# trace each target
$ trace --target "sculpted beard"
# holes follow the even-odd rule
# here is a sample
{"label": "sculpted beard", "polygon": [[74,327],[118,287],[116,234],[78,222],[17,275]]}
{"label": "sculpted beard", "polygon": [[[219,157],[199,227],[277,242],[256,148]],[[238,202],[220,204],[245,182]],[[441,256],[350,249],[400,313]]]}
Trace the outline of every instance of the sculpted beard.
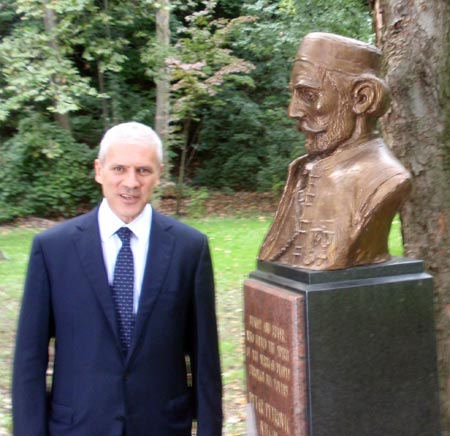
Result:
{"label": "sculpted beard", "polygon": [[[319,154],[328,151],[332,151],[345,141],[350,138],[354,130],[355,122],[350,99],[341,91],[339,94],[339,98],[337,111],[324,120],[318,120],[317,125],[318,128],[323,127],[323,132],[314,134],[306,134],[305,146],[309,154]],[[339,86],[335,82],[330,80],[331,86],[335,87]]]}

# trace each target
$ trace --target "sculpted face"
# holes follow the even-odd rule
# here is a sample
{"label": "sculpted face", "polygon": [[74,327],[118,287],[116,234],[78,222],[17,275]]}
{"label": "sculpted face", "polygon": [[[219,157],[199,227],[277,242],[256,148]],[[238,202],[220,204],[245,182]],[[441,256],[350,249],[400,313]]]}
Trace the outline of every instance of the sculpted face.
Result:
{"label": "sculpted face", "polygon": [[95,161],[95,180],[102,185],[103,194],[115,214],[127,224],[139,215],[150,200],[154,189],[159,184],[161,167],[155,148],[144,144],[122,142],[118,140],[112,142],[107,151],[104,159]]}
{"label": "sculpted face", "polygon": [[297,128],[306,135],[305,145],[309,154],[316,154],[332,150],[350,137],[354,131],[356,119],[350,103],[350,90],[348,90],[348,81],[338,77],[338,74],[328,73],[307,61],[297,60],[294,65],[291,80],[292,95],[288,113],[290,117],[298,120]]}

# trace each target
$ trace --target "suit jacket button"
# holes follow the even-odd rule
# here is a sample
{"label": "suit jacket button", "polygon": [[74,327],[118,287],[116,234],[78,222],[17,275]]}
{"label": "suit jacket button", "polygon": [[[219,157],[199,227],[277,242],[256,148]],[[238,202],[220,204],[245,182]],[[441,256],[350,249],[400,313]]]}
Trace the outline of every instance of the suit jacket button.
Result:
{"label": "suit jacket button", "polygon": [[115,419],[118,421],[123,422],[125,421],[125,417],[121,415],[118,416],[117,415]]}

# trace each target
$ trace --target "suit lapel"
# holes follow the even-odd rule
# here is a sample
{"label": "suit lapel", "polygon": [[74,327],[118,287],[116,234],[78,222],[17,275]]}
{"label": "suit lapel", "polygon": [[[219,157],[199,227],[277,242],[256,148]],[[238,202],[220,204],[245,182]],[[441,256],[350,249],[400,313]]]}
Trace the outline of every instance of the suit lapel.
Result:
{"label": "suit lapel", "polygon": [[168,231],[171,226],[166,220],[164,216],[153,209],[152,216],[152,221],[149,250],[147,257],[142,287],[132,344],[129,355],[130,357],[137,343],[152,312],[159,295],[160,295],[165,279],[167,275],[174,246],[175,239],[173,235]]}
{"label": "suit lapel", "polygon": [[120,342],[117,325],[114,304],[110,287],[108,281],[106,270],[103,257],[102,248],[97,217],[98,207],[85,216],[75,229],[73,236],[74,243],[80,259],[81,264],[104,313],[113,335],[117,344],[120,348]]}

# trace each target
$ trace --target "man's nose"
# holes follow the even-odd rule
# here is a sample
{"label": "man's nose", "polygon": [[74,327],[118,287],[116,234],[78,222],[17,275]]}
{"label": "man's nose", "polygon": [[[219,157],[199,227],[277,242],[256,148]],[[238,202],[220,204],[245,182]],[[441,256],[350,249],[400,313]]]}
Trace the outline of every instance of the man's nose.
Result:
{"label": "man's nose", "polygon": [[288,116],[292,118],[303,118],[305,114],[304,110],[302,109],[302,105],[300,100],[294,93],[291,98],[288,108]]}
{"label": "man's nose", "polygon": [[127,173],[123,183],[126,187],[131,189],[136,187],[139,186],[139,181],[135,172],[135,171],[130,169]]}

